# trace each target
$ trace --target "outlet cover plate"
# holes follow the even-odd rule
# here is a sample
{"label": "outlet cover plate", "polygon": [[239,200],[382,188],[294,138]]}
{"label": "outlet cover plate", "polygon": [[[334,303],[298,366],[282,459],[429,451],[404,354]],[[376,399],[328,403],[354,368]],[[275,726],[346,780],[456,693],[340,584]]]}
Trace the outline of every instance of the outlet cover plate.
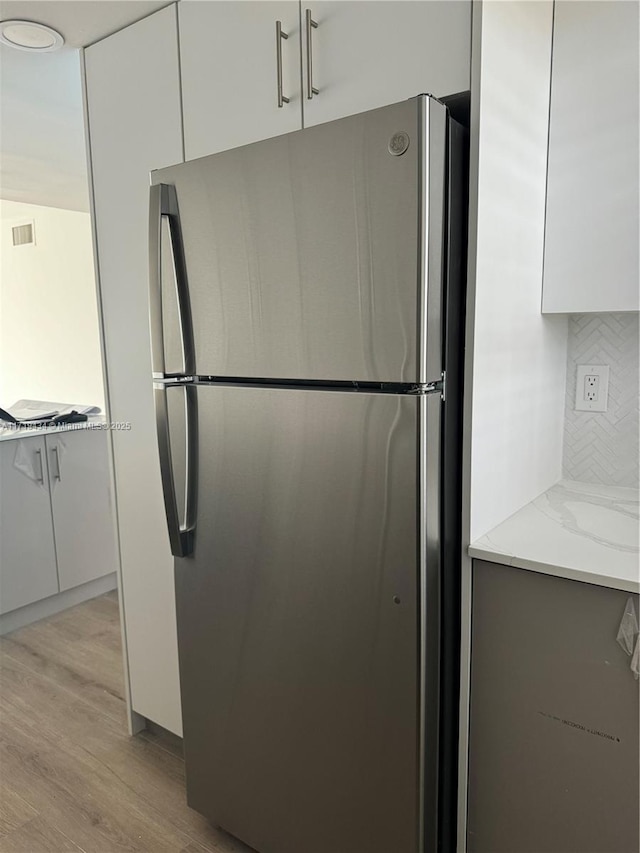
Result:
{"label": "outlet cover plate", "polygon": [[575,411],[607,412],[608,406],[609,365],[577,365]]}

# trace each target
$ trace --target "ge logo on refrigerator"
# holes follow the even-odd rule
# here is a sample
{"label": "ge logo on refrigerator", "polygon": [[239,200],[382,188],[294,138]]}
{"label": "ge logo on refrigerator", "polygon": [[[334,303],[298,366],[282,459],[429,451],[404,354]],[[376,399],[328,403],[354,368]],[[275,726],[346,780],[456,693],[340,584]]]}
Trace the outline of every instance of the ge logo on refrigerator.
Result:
{"label": "ge logo on refrigerator", "polygon": [[410,142],[408,134],[403,131],[398,131],[391,136],[388,146],[389,153],[396,156],[404,154],[408,149]]}

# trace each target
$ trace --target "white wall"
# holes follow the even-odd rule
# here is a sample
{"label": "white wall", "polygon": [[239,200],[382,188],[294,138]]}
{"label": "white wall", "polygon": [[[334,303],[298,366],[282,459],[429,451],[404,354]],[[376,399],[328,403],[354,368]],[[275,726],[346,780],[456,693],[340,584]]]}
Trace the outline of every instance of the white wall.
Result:
{"label": "white wall", "polygon": [[466,835],[472,562],[467,553],[468,544],[508,517],[561,476],[567,330],[566,317],[542,317],[541,309],[546,170],[553,12],[552,0],[479,0],[473,4],[472,45],[468,279],[463,456],[462,602],[458,826],[458,852],[466,853]]}
{"label": "white wall", "polygon": [[477,230],[470,239],[477,244],[475,282],[471,281],[474,326],[471,416],[470,511],[470,540],[474,541],[549,487],[561,476],[567,329],[567,318],[541,316],[543,248],[553,6],[550,0],[486,0],[482,5],[478,140]]}
{"label": "white wall", "polygon": [[[22,397],[55,401],[94,404],[104,409],[104,398],[90,217],[87,213],[0,200],[1,257],[0,262],[0,405],[6,408]],[[12,246],[12,226],[29,221],[35,222],[36,245]]]}

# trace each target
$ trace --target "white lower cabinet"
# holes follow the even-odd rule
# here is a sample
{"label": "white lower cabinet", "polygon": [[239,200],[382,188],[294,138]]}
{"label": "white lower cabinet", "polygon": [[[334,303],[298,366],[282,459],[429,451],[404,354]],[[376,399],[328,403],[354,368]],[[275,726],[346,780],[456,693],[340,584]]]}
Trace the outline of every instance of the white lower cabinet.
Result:
{"label": "white lower cabinet", "polygon": [[2,441],[0,447],[0,613],[5,614],[116,572],[117,558],[106,432],[94,429],[82,429]]}
{"label": "white lower cabinet", "polygon": [[45,441],[44,436],[32,437],[0,442],[0,613],[6,613],[59,592]]}
{"label": "white lower cabinet", "polygon": [[107,436],[93,430],[80,430],[46,437],[51,496],[51,501],[58,567],[59,590],[63,591],[103,576],[116,570],[115,542],[112,520],[112,498],[110,490]]}

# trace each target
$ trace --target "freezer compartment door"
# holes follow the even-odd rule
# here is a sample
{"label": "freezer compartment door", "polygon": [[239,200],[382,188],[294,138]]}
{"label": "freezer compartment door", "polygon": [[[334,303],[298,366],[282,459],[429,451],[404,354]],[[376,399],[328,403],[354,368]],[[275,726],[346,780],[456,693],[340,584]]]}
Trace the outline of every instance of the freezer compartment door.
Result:
{"label": "freezer compartment door", "polygon": [[419,401],[415,397],[233,387],[199,387],[199,458],[198,519],[193,557],[176,560],[178,625],[188,799],[192,807],[263,853],[418,853],[419,747],[417,428]]}
{"label": "freezer compartment door", "polygon": [[[428,308],[432,355],[439,356],[441,268],[444,203],[446,108],[428,98],[423,97],[224,152],[153,173],[152,182],[174,188],[181,230],[195,350],[195,374],[212,376],[389,382],[425,382],[439,377],[439,362],[426,377],[427,334],[423,330]],[[169,258],[164,272],[167,288],[173,288],[174,275]]]}

